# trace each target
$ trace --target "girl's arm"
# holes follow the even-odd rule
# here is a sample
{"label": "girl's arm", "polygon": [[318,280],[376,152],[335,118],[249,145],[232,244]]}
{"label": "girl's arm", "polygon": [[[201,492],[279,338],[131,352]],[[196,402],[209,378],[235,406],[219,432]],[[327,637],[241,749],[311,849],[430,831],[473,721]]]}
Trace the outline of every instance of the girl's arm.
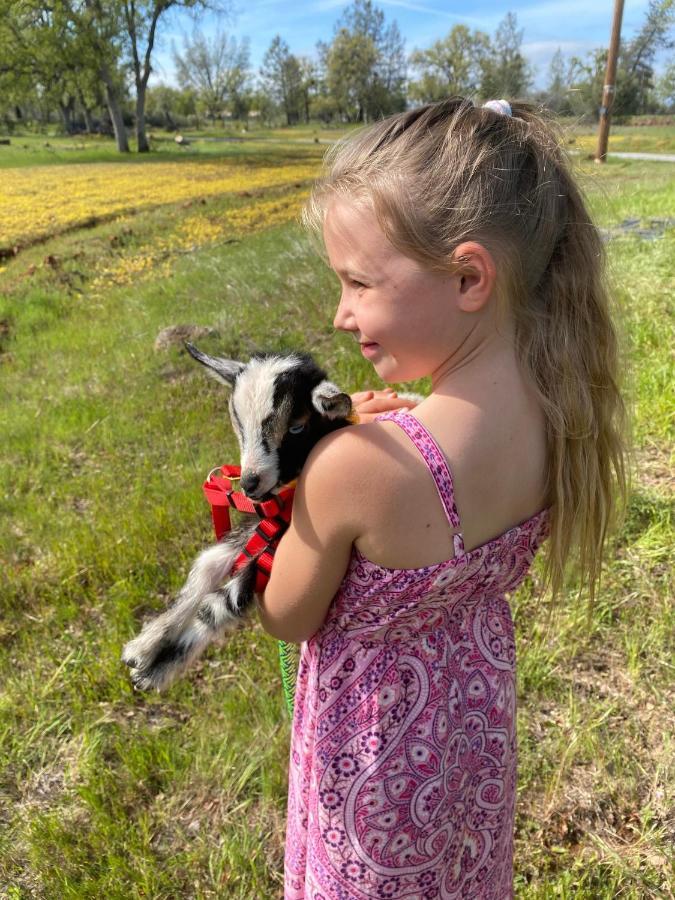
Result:
{"label": "girl's arm", "polygon": [[263,597],[258,603],[261,622],[266,631],[278,639],[299,643],[310,638],[324,621],[329,606],[346,572],[353,543],[359,535],[358,511],[365,498],[356,496],[362,479],[359,475],[359,459],[363,462],[364,446],[357,434],[362,428],[346,428],[326,437],[312,450],[299,479],[294,500],[292,520],[276,551],[270,580]]}

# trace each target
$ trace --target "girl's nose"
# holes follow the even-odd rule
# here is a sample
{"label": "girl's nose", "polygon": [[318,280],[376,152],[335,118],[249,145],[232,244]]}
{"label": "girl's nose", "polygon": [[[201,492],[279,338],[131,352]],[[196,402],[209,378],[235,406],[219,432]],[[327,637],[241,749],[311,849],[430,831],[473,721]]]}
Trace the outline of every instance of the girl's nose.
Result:
{"label": "girl's nose", "polygon": [[356,326],[351,308],[343,291],[335,314],[333,324],[335,329],[339,330],[350,331],[356,330]]}

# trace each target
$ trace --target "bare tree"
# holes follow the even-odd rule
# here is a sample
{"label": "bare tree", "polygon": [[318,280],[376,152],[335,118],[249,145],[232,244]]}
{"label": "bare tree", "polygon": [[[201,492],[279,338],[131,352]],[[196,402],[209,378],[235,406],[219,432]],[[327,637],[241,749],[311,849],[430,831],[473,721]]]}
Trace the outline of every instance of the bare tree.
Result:
{"label": "bare tree", "polygon": [[148,80],[152,70],[151,62],[156,40],[160,18],[172,9],[179,8],[196,10],[207,8],[224,14],[230,9],[228,0],[221,2],[214,0],[144,0],[120,0],[127,34],[136,88],[136,131],[139,152],[147,152],[149,148],[145,127],[145,103]]}
{"label": "bare tree", "polygon": [[203,105],[208,117],[214,120],[228,102],[232,105],[235,115],[238,111],[249,75],[249,42],[246,37],[239,41],[234,37],[218,31],[210,40],[196,29],[191,38],[185,38],[183,53],[174,50],[174,59],[179,83],[182,89],[193,89]]}

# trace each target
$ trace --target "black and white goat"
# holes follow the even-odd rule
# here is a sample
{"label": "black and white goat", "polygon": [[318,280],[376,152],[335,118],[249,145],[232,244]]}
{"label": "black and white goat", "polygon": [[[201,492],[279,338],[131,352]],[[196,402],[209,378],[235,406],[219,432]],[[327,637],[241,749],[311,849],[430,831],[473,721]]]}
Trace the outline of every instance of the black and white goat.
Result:
{"label": "black and white goat", "polygon": [[[309,355],[295,353],[286,355],[256,355],[247,363],[208,356],[190,344],[185,344],[191,355],[206,367],[209,374],[231,389],[229,412],[241,451],[241,489],[252,501],[262,500],[298,476],[311,450],[322,436],[350,424],[351,398],[327,379],[326,374]],[[234,562],[258,524],[258,518],[251,514],[240,527],[229,532],[222,540],[199,555],[174,603],[164,612],[145,625],[140,634],[124,646],[122,659],[131,670],[132,681],[139,689],[164,689],[194,661],[210,643],[227,631],[237,627],[254,604],[255,560],[227,580]]]}

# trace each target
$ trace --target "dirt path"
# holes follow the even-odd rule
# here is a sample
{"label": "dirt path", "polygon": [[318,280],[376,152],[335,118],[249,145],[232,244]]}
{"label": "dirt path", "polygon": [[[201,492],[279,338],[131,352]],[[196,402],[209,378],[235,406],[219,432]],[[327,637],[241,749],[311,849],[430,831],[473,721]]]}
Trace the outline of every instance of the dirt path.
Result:
{"label": "dirt path", "polygon": [[627,159],[668,162],[675,163],[675,154],[668,154],[637,152],[615,152],[609,151],[608,156]]}

